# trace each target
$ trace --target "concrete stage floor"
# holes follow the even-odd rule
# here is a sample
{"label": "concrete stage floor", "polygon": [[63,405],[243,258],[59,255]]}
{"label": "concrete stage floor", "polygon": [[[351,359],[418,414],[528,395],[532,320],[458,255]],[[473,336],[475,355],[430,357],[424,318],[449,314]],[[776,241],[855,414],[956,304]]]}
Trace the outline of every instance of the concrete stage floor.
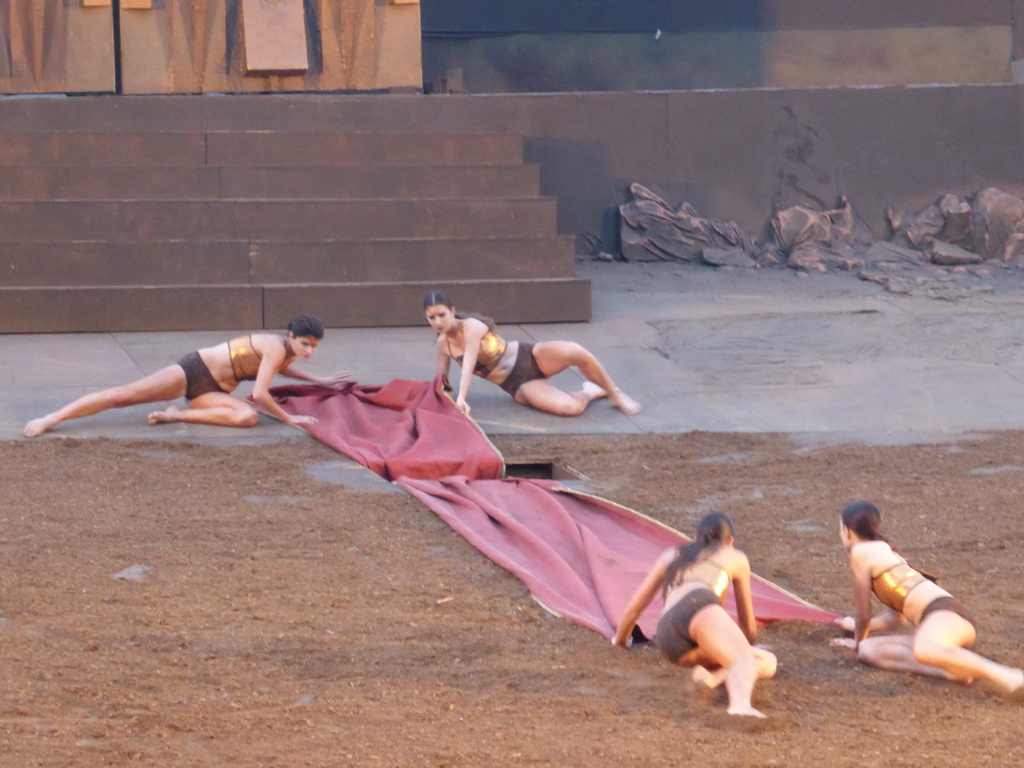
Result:
{"label": "concrete stage floor", "polygon": [[[474,417],[487,433],[682,433],[690,431],[789,433],[812,445],[826,442],[909,443],[942,441],[964,433],[1024,428],[1024,291],[1014,287],[954,301],[894,294],[849,275],[801,275],[789,270],[719,272],[674,264],[579,263],[578,274],[593,279],[594,321],[584,324],[502,326],[506,338],[576,340],[597,354],[621,388],[645,405],[642,414],[628,418],[601,400],[577,418],[558,418],[517,405],[497,387],[477,378],[469,395]],[[172,362],[190,350],[227,339],[232,334],[221,332],[0,335],[0,439],[19,440],[24,423],[85,393],[136,379]],[[433,333],[426,323],[418,328],[330,330],[308,367],[322,373],[348,369],[361,384],[380,384],[395,378],[430,379],[434,371]],[[265,417],[250,430],[176,424],[149,427],[145,418],[153,405],[141,405],[63,423],[39,439],[95,437],[180,440],[227,445],[296,439],[297,431]],[[575,388],[581,379],[573,370],[554,379],[562,387]],[[247,395],[252,386],[245,383],[238,393]]]}

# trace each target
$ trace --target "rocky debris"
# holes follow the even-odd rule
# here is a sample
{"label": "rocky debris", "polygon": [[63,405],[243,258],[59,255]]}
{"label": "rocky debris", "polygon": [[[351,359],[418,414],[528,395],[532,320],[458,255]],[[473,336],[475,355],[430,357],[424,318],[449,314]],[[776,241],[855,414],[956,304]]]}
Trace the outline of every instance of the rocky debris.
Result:
{"label": "rocky debris", "polygon": [[845,271],[881,285],[891,292],[924,295],[950,300],[995,289],[991,284],[980,284],[977,280],[1016,276],[1024,282],[1024,198],[989,186],[969,197],[946,193],[934,203],[910,214],[890,207],[885,213],[892,232],[889,241],[875,240],[848,200],[841,196],[835,209],[819,210],[807,205],[794,205],[775,212],[769,222],[764,243],[745,233],[735,222],[705,218],[688,202],[673,210],[662,198],[636,182],[629,187],[630,199],[619,207],[622,256],[626,261],[674,260],[723,268],[790,268],[804,273]]}
{"label": "rocky debris", "polygon": [[991,187],[978,191],[973,209],[974,243],[974,250],[988,257],[1008,261],[1012,258],[1014,248],[1010,246],[1020,242],[1024,227],[1024,199]]}
{"label": "rocky debris", "polygon": [[701,250],[701,260],[705,263],[717,267],[731,267],[757,269],[760,265],[748,254],[741,248],[709,248]]}
{"label": "rocky debris", "polygon": [[931,239],[924,247],[924,251],[933,265],[952,266],[982,263],[984,257],[953,244]]}
{"label": "rocky debris", "polygon": [[629,189],[630,200],[619,207],[621,226],[622,255],[626,261],[644,261],[675,260],[699,263],[705,248],[726,249],[739,249],[746,253],[753,253],[753,242],[735,222],[715,220],[704,217],[688,202],[672,210],[664,200],[640,184],[632,184]]}

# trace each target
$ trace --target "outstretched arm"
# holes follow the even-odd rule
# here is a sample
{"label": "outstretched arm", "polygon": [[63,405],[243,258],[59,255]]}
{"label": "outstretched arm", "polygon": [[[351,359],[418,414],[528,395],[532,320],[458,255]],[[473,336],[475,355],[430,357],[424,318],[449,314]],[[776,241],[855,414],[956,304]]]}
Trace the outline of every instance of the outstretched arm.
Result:
{"label": "outstretched arm", "polygon": [[451,358],[447,350],[444,337],[439,335],[436,343],[437,361],[437,376],[441,377],[443,381],[447,382],[450,368]]}
{"label": "outstretched arm", "polygon": [[616,645],[627,646],[633,630],[640,616],[653,599],[661,585],[667,565],[675,555],[675,549],[667,551],[660,556],[631,599],[619,621],[612,643]]}
{"label": "outstretched arm", "polygon": [[[868,632],[888,631],[899,627],[907,621],[905,617],[900,613],[887,608],[886,610],[873,616],[868,623]],[[852,633],[855,631],[856,623],[855,616],[844,616],[835,620],[834,624],[844,630]]]}
{"label": "outstretched arm", "polygon": [[274,344],[262,351],[262,356],[253,389],[252,398],[269,413],[283,422],[294,426],[313,423],[317,421],[313,416],[291,415],[284,411],[269,393],[273,377],[278,372],[284,370],[285,352],[282,346],[278,344]]}
{"label": "outstretched arm", "polygon": [[306,381],[324,387],[334,388],[347,381],[351,381],[351,374],[347,371],[340,371],[328,376],[319,376],[303,370],[297,367],[293,364],[288,366],[280,371],[280,374],[297,380]]}
{"label": "outstretched arm", "polygon": [[871,583],[871,564],[868,558],[857,556],[857,547],[850,552],[850,561],[854,582],[854,598],[855,606],[853,638],[855,647],[866,638],[871,630],[871,596],[872,592]]}
{"label": "outstretched arm", "polygon": [[487,327],[483,322],[473,319],[465,319],[463,323],[463,336],[465,347],[461,364],[461,373],[458,393],[456,399],[456,405],[467,416],[470,412],[470,407],[466,400],[473,376],[480,348],[481,341],[487,332]]}
{"label": "outstretched arm", "polygon": [[752,592],[750,584],[750,569],[749,562],[744,554],[738,561],[737,571],[733,576],[732,584],[734,591],[737,613],[737,622],[751,646],[756,645],[757,625],[752,603]]}

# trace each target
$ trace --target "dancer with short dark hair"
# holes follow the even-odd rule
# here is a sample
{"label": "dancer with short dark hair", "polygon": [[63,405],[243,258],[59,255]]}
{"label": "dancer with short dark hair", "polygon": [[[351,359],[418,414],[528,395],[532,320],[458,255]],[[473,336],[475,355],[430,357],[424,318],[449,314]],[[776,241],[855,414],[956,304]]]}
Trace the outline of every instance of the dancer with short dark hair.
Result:
{"label": "dancer with short dark hair", "polygon": [[[713,512],[699,522],[694,542],[667,550],[659,558],[632,598],[618,624],[612,643],[626,647],[639,617],[660,589],[665,602],[654,639],[668,660],[677,665],[693,667],[692,677],[696,683],[713,688],[725,682],[729,700],[728,714],[766,717],[751,704],[756,680],[774,677],[777,665],[776,657],[770,651],[755,646],[757,629],[752,604],[749,562],[744,553],[734,547],[735,529],[730,516]],[[722,604],[730,583],[734,590],[739,624],[727,613]]]}
{"label": "dancer with short dark hair", "polygon": [[258,412],[254,406],[230,394],[245,380],[254,380],[253,399],[271,414],[287,424],[298,426],[316,422],[314,417],[287,414],[268,393],[272,379],[277,374],[323,386],[335,386],[349,378],[347,371],[321,378],[295,367],[294,361],[308,361],[325,333],[322,322],[313,315],[301,314],[291,320],[286,336],[256,332],[213,346],[191,352],[175,363],[131,383],[86,395],[45,416],[29,421],[22,432],[27,437],[36,437],[63,421],[93,415],[108,409],[175,399],[185,396],[190,406],[184,410],[173,406],[149,413],[149,424],[184,422],[236,427],[252,427],[258,422]]}
{"label": "dancer with short dark hair", "polygon": [[[853,638],[834,638],[831,643],[855,649],[861,662],[884,669],[907,672],[968,683],[976,679],[987,679],[1005,694],[1024,694],[1024,670],[999,664],[969,650],[976,638],[975,624],[968,610],[926,574],[910,565],[886,542],[881,533],[881,516],[878,508],[865,500],[846,505],[841,514],[840,537],[849,554],[854,586],[855,615],[837,620],[837,624],[853,634]],[[893,629],[908,621],[916,627],[912,635],[868,635],[872,631]],[[886,606],[887,611],[871,617],[871,593]]]}
{"label": "dancer with short dark hair", "polygon": [[[424,299],[423,306],[428,322],[438,334],[437,346],[438,374],[447,377],[452,358],[461,365],[461,374],[456,399],[457,408],[468,415],[470,411],[466,398],[474,374],[495,383],[520,403],[554,415],[573,416],[581,414],[592,400],[607,396],[618,409],[629,416],[641,411],[641,406],[617,387],[594,355],[578,343],[567,341],[550,341],[533,343],[505,340],[499,335],[493,319],[478,314],[456,312],[453,300],[445,291],[431,291]],[[566,393],[555,386],[547,379],[574,365],[586,379],[579,391]]]}

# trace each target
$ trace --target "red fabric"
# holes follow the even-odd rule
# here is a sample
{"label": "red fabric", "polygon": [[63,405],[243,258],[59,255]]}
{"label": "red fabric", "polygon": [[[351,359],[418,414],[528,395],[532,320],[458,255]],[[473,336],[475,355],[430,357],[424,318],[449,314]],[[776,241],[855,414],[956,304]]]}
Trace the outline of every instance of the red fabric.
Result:
{"label": "red fabric", "polygon": [[504,474],[504,460],[474,422],[462,414],[447,395],[439,390],[436,382],[394,380],[382,386],[363,386],[350,382],[336,389],[305,385],[274,387],[270,392],[289,414],[315,416],[319,422],[305,427],[313,436],[391,481],[399,477],[432,478],[460,475],[484,478],[498,478]]}
{"label": "red fabric", "polygon": [[[472,420],[462,414],[436,382],[394,381],[382,386],[368,387],[350,383],[338,389],[304,386],[275,387],[271,392],[288,413],[315,416],[319,422],[307,428],[312,435],[412,493],[491,559],[523,580],[536,598],[550,610],[611,638],[620,614],[660,553],[687,540],[678,532],[611,501],[571,491],[553,480],[499,479],[505,471],[502,458]],[[828,623],[837,616],[816,608],[754,576],[752,586],[755,616],[761,623],[795,618]],[[662,606],[659,595],[637,622],[645,637],[653,637]],[[725,607],[736,616],[731,589]]]}
{"label": "red fabric", "polygon": [[[681,534],[634,511],[599,498],[571,491],[555,481],[518,479],[480,480],[452,477],[435,481],[403,478],[397,482],[418,498],[486,555],[524,581],[536,599],[552,611],[611,638],[620,615],[659,555],[665,550],[687,540]],[[755,615],[761,623],[795,618],[828,623],[837,616],[807,604],[754,576],[751,585]],[[662,606],[660,594],[642,615],[637,625],[646,637],[653,637]],[[725,604],[735,618],[735,605],[731,589]]]}

